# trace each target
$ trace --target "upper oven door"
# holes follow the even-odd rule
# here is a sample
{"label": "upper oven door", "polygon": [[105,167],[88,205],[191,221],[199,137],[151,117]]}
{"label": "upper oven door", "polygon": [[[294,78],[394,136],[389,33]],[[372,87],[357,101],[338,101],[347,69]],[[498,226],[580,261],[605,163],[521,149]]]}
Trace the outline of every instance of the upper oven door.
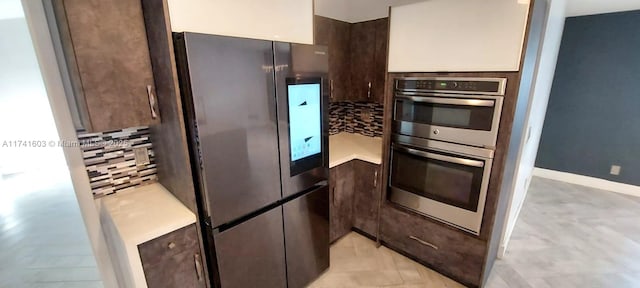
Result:
{"label": "upper oven door", "polygon": [[495,148],[503,101],[502,96],[455,95],[433,94],[406,92],[396,92],[394,99],[394,132],[400,134],[482,147]]}
{"label": "upper oven door", "polygon": [[390,185],[390,200],[396,203],[442,221],[447,222],[476,234],[479,233],[492,163],[492,159],[486,158],[465,156],[446,152],[418,149],[394,143],[391,153]]}

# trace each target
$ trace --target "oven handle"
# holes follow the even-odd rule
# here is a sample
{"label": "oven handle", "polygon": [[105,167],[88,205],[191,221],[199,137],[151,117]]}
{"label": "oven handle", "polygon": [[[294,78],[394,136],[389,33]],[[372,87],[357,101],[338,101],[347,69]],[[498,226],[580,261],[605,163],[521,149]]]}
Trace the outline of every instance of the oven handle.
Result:
{"label": "oven handle", "polygon": [[461,105],[468,106],[495,107],[495,101],[491,100],[469,99],[445,98],[435,97],[413,96],[405,94],[396,94],[395,97],[397,98],[406,99],[415,102],[422,102],[440,104]]}
{"label": "oven handle", "polygon": [[454,157],[443,155],[426,152],[410,148],[394,146],[394,149],[406,152],[417,156],[434,159],[463,165],[475,167],[484,167],[484,162],[480,161]]}

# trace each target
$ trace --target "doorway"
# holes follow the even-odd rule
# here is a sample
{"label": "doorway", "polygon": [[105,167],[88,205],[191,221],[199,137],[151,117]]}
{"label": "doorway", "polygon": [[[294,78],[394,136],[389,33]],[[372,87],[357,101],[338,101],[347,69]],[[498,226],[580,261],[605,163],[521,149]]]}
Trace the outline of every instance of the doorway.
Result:
{"label": "doorway", "polygon": [[103,287],[99,272],[73,186],[63,151],[58,144],[59,137],[24,11],[20,0],[0,0],[0,90],[0,287]]}

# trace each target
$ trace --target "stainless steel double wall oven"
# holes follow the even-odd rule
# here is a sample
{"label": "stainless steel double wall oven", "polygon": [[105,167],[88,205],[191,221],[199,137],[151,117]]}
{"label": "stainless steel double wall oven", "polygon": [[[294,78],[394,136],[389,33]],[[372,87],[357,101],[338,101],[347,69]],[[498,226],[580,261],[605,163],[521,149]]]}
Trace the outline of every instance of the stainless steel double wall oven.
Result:
{"label": "stainless steel double wall oven", "polygon": [[506,85],[506,78],[467,78],[395,78],[392,146],[391,151],[391,163],[389,179],[389,200],[420,213],[477,235],[480,231],[497,137]]}

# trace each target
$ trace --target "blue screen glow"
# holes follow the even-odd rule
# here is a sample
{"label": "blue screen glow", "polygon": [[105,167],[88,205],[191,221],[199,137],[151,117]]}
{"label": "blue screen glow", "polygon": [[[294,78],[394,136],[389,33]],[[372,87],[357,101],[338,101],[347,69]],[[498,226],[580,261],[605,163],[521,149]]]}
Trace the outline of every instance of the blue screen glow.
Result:
{"label": "blue screen glow", "polygon": [[289,112],[291,161],[294,161],[320,153],[321,153],[321,121],[320,84],[297,84],[293,85],[288,85],[288,100]]}

